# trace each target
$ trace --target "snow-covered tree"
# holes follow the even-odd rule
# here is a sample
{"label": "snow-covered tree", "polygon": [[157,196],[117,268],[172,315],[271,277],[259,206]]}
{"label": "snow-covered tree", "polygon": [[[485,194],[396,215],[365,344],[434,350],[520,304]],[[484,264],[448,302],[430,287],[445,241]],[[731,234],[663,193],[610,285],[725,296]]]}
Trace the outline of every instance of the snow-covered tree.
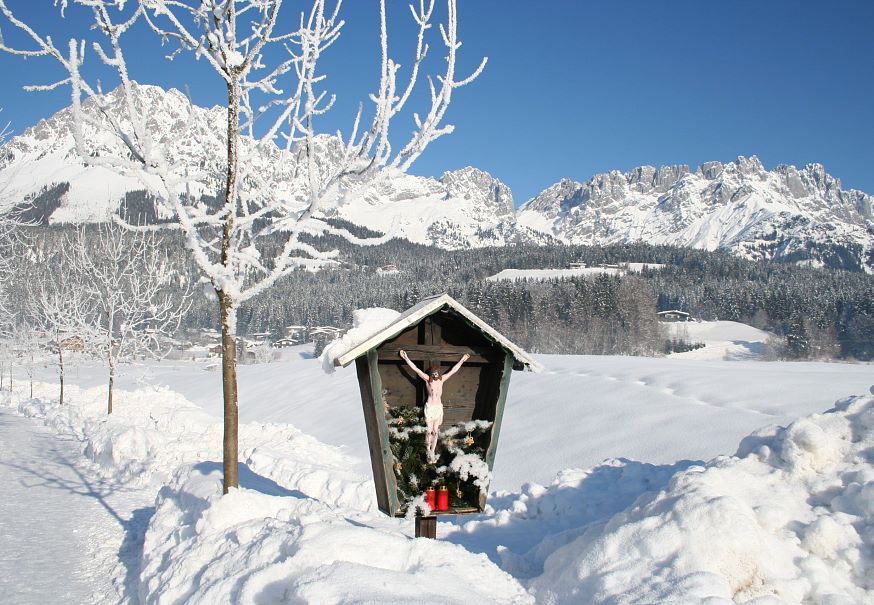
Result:
{"label": "snow-covered tree", "polygon": [[[85,162],[138,177],[175,217],[174,226],[184,232],[191,255],[217,292],[222,331],[224,412],[224,490],[237,485],[237,443],[236,314],[240,304],[265,291],[284,275],[304,263],[331,262],[335,254],[316,249],[306,237],[329,232],[359,243],[359,238],[325,220],[325,203],[339,204],[385,171],[405,171],[431,142],[453,130],[442,122],[455,90],[477,78],[486,60],[466,78],[456,76],[456,58],[459,46],[456,0],[447,0],[446,21],[438,27],[445,53],[443,74],[427,79],[431,102],[424,113],[413,113],[414,128],[409,139],[397,147],[390,138],[390,125],[412,97],[429,47],[425,40],[434,16],[435,0],[421,0],[409,8],[417,30],[415,47],[402,82],[401,65],[390,56],[385,0],[379,0],[379,79],[369,112],[361,105],[346,134],[321,135],[316,121],[334,105],[335,96],[324,89],[326,75],[320,70],[320,58],[338,40],[345,22],[340,18],[341,1],[310,0],[309,9],[296,15],[294,28],[282,32],[283,0],[58,0],[62,13],[77,7],[90,12],[97,41],[71,38],[65,47],[17,18],[5,0],[0,0],[0,13],[29,39],[30,47],[13,47],[0,41],[0,49],[25,57],[51,57],[63,67],[67,76],[58,82],[32,87],[38,90],[70,85],[78,151]],[[143,23],[172,48],[170,57],[190,52],[227,88],[226,154],[218,204],[204,203],[187,188],[193,179],[188,167],[177,165],[153,137],[139,91],[127,68],[126,34]],[[280,195],[264,176],[251,169],[248,157],[266,152],[291,169],[290,195]],[[82,71],[88,48],[121,82],[111,100],[97,81],[86,78]],[[88,126],[114,136],[123,146],[123,153],[96,153],[83,133]],[[175,133],[196,143],[204,137],[191,122]],[[111,103],[123,107],[123,118],[110,107]]]}
{"label": "snow-covered tree", "polygon": [[33,380],[36,369],[43,361],[46,344],[39,331],[27,320],[26,315],[22,315],[13,327],[11,333],[16,364],[23,369],[29,383],[29,397],[33,399]]}
{"label": "snow-covered tree", "polygon": [[88,318],[91,308],[91,298],[88,292],[81,284],[73,265],[61,256],[44,260],[42,265],[34,265],[27,281],[27,316],[34,327],[46,335],[46,339],[51,352],[56,356],[59,375],[59,403],[64,404],[65,352],[83,352],[86,343],[94,339]]}
{"label": "snow-covered tree", "polygon": [[88,350],[105,360],[109,368],[107,414],[113,412],[113,390],[119,363],[138,356],[157,355],[168,343],[168,338],[174,334],[188,305],[188,291],[177,292],[171,287],[178,274],[155,232],[131,232],[111,222],[91,229],[80,228],[67,248],[70,261],[81,281],[84,296],[90,298],[89,311],[86,317],[88,332],[95,340],[88,344]]}
{"label": "snow-covered tree", "polygon": [[[8,282],[11,263],[10,262],[13,251],[15,228],[18,222],[14,213],[15,203],[5,192],[5,187],[0,187],[0,326],[11,327],[15,320],[13,312],[7,298],[8,294],[6,286]],[[0,127],[0,145],[2,145],[7,137],[10,129],[8,123]]]}

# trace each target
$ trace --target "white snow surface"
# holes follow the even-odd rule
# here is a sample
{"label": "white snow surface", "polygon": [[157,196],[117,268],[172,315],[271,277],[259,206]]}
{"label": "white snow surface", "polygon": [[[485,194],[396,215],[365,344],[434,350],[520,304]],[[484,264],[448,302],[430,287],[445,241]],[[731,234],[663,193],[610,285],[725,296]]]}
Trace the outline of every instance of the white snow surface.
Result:
{"label": "white snow surface", "polygon": [[609,275],[624,275],[630,272],[639,273],[646,269],[655,270],[663,268],[664,264],[650,263],[627,263],[625,267],[620,268],[614,267],[589,267],[569,269],[505,269],[494,275],[488,277],[487,280],[492,281],[508,280],[512,281],[525,279],[537,281],[575,277],[590,277],[604,274]]}
{"label": "white snow surface", "polygon": [[671,337],[678,338],[690,343],[703,343],[705,347],[689,351],[671,354],[670,358],[708,360],[726,360],[759,359],[763,357],[769,348],[769,342],[778,338],[773,334],[742,323],[730,321],[691,321],[665,323]]}
{"label": "white snow surface", "polygon": [[353,327],[340,338],[329,343],[324,349],[320,358],[325,373],[334,373],[334,361],[338,354],[352,349],[361,344],[390,324],[400,316],[399,312],[391,309],[375,307],[377,308],[361,309],[353,311]]}
{"label": "white snow surface", "polygon": [[87,461],[81,454],[80,441],[73,435],[58,435],[55,430],[18,415],[8,408],[0,408],[0,447],[3,453],[0,476],[4,488],[0,509],[0,601],[17,605],[112,603],[117,599],[126,601],[137,582],[139,570],[119,565],[118,551],[134,552],[141,544],[141,536],[145,529],[144,514],[155,498],[153,494],[143,490],[133,490],[90,476]]}
{"label": "white snow surface", "polygon": [[725,603],[870,603],[874,597],[874,469],[870,455],[874,440],[874,399],[867,396],[843,400],[831,411],[800,419],[785,428],[770,427],[743,439],[736,455],[719,457],[705,465],[696,465],[674,475],[664,490],[640,496],[632,506],[607,520],[592,524],[574,539],[549,555],[544,562],[544,572],[531,582],[531,591],[540,601],[558,604],[579,602],[642,603],[688,602]]}
{"label": "white snow surface", "polygon": [[[355,373],[347,368],[329,376],[302,346],[278,363],[240,366],[240,488],[220,497],[221,441],[221,383],[210,363],[160,363],[131,367],[119,381],[112,418],[105,417],[104,370],[83,362],[68,373],[65,406],[56,405],[56,384],[44,377],[29,400],[20,381],[5,403],[81,444],[88,478],[154,498],[141,549],[120,549],[115,567],[105,571],[120,586],[130,585],[129,569],[140,570],[133,582],[140,603],[534,603],[866,603],[874,599],[874,407],[871,364],[734,362],[620,357],[540,356],[545,373],[513,373],[489,503],[485,514],[440,519],[437,541],[412,539],[412,522],[377,513]],[[121,590],[114,601],[138,602]]]}

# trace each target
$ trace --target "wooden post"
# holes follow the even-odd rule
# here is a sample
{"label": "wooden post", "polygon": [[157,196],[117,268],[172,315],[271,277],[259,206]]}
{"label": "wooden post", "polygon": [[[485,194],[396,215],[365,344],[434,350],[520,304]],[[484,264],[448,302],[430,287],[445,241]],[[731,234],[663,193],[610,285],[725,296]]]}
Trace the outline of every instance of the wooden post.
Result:
{"label": "wooden post", "polygon": [[436,533],[437,519],[436,515],[423,516],[420,514],[416,514],[415,519],[415,537],[419,538],[420,537],[436,539]]}

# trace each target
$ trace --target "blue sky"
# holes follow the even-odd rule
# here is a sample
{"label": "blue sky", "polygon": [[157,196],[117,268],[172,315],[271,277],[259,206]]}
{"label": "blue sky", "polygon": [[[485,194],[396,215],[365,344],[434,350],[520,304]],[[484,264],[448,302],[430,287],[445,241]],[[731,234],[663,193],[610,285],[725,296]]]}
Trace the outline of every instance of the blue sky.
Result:
{"label": "blue sky", "polygon": [[[444,171],[473,164],[509,184],[519,204],[563,177],[585,180],[600,171],[629,169],[642,164],[688,163],[692,168],[707,160],[730,161],[740,155],[758,155],[765,165],[821,163],[846,186],[874,193],[874,1],[856,0],[837,2],[737,0],[728,2],[631,0],[592,2],[585,1],[459,0],[462,72],[473,67],[486,54],[490,64],[479,80],[456,93],[448,115],[457,132],[434,143],[412,169],[414,173],[438,176]],[[339,96],[337,108],[323,123],[329,131],[349,124],[356,106],[375,85],[377,72],[376,3],[371,0],[347,0],[344,11],[348,22],[345,33],[325,62],[329,85]],[[50,80],[59,72],[46,60],[27,60],[2,55],[0,61],[4,83],[0,117],[18,132],[70,103],[68,92],[22,93],[21,84]],[[209,105],[222,101],[222,86],[203,62],[177,61],[168,65],[146,32],[134,32],[131,58],[133,77],[139,81],[189,89],[196,104]],[[58,40],[83,33],[84,21],[71,11],[65,21],[58,20],[52,0],[9,0],[35,28],[53,32]],[[389,0],[389,17],[398,60],[407,64],[411,41],[406,27],[409,17],[405,2]],[[401,116],[394,126],[399,134],[410,131],[410,116]],[[4,21],[0,23],[9,42],[18,39]],[[439,41],[433,38],[432,54],[436,60]]]}

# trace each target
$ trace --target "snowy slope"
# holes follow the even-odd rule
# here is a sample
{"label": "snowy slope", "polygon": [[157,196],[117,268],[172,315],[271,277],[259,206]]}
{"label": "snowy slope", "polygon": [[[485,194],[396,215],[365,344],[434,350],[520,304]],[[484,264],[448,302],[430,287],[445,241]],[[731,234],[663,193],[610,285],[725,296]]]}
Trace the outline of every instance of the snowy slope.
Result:
{"label": "snowy slope", "polygon": [[[148,179],[144,182],[136,175],[120,175],[106,168],[85,165],[79,158],[73,137],[74,121],[72,108],[67,108],[11,139],[2,149],[0,156],[0,186],[8,196],[22,200],[31,198],[52,185],[69,183],[70,188],[61,201],[61,205],[50,217],[51,222],[86,222],[104,220],[108,212],[114,211],[127,192],[159,187],[158,179]],[[190,169],[192,194],[218,192],[216,174],[220,174],[215,158],[220,157],[224,146],[219,136],[214,134],[222,132],[223,114],[219,108],[207,109],[198,108],[190,114],[186,111],[187,99],[177,90],[166,91],[152,86],[138,86],[138,95],[151,120],[148,125],[154,144],[161,145],[167,150],[168,161]],[[85,125],[83,131],[89,146],[95,148],[98,155],[122,154],[121,146],[116,140],[92,126]],[[98,117],[93,103],[87,102],[83,108],[90,116]],[[114,109],[121,101],[120,95],[110,94],[110,104]],[[180,135],[191,131],[202,133],[195,139]]]}
{"label": "snowy slope", "polygon": [[23,381],[6,403],[79,441],[98,478],[85,476],[86,484],[156,494],[155,507],[138,511],[149,524],[144,537],[128,526],[143,548],[121,548],[119,568],[103,571],[119,579],[138,569],[139,603],[375,603],[653,603],[657,602],[864,603],[874,597],[870,581],[874,492],[874,399],[867,395],[871,380],[870,364],[725,362],[616,357],[540,356],[546,373],[514,373],[492,486],[509,490],[493,493],[485,515],[440,519],[437,541],[411,540],[412,521],[389,519],[376,512],[354,369],[325,375],[318,361],[298,348],[286,362],[241,367],[241,489],[220,497],[220,380],[202,363],[160,363],[129,368],[116,393],[116,414],[104,416],[105,371],[84,363],[68,372],[68,401],[63,407],[52,401],[58,385],[38,382],[34,401],[27,398]]}
{"label": "snowy slope", "polygon": [[570,278],[575,277],[595,277],[599,275],[624,275],[630,272],[639,273],[645,270],[658,270],[664,268],[664,264],[652,263],[624,263],[620,266],[610,267],[606,266],[560,269],[505,269],[485,279],[489,281],[514,280],[530,280],[537,281]]}
{"label": "snowy slope", "polygon": [[[369,228],[419,243],[449,248],[503,245],[519,242],[597,244],[637,241],[710,249],[725,249],[749,258],[770,258],[858,268],[874,266],[874,225],[871,196],[856,190],[843,190],[840,181],[827,173],[820,163],[800,168],[782,165],[768,171],[755,156],[727,163],[707,162],[692,173],[686,165],[660,167],[642,166],[625,173],[617,171],[597,175],[584,183],[562,179],[515,210],[512,192],[503,182],[473,167],[444,173],[439,179],[387,172],[365,188],[346,191],[342,199],[327,199],[322,211]],[[157,186],[156,181],[142,182],[135,175],[119,176],[104,168],[87,167],[79,160],[72,139],[72,109],[65,109],[15,137],[0,149],[0,189],[17,201],[30,199],[54,185],[67,183],[71,186],[51,215],[52,222],[101,221],[127,193]],[[147,109],[152,144],[166,146],[168,163],[190,182],[182,194],[214,196],[221,188],[224,118],[221,108],[205,109],[190,105],[180,91],[138,85],[139,102]],[[258,149],[244,143],[241,153],[255,180],[246,184],[253,196],[268,192],[285,198],[292,208],[303,195],[301,184],[294,183],[292,153],[269,145]],[[84,132],[98,154],[118,153],[119,145],[87,124]],[[323,136],[319,139],[318,162],[330,162],[336,151],[336,140]],[[98,122],[101,118],[87,102],[85,108]],[[111,106],[119,100],[110,92]]]}
{"label": "snowy slope", "polygon": [[545,558],[543,572],[528,585],[538,601],[557,605],[585,602],[619,604],[680,602],[687,603],[870,603],[874,595],[874,586],[871,582],[874,511],[874,471],[870,459],[870,448],[874,442],[874,399],[868,396],[843,400],[828,412],[799,419],[785,428],[771,427],[743,439],[735,456],[717,458],[706,464],[693,466],[674,475],[663,489],[645,494],[624,511],[591,524]]}
{"label": "snowy slope", "polygon": [[[738,440],[756,428],[773,423],[785,424],[798,416],[815,412],[846,394],[865,392],[872,383],[872,364],[736,361],[630,357],[539,355],[534,357],[547,368],[544,373],[514,372],[511,380],[492,489],[515,490],[527,481],[548,482],[565,467],[591,467],[608,458],[623,457],[663,465],[682,459],[702,460],[734,451]],[[241,420],[246,423],[290,424],[320,441],[340,448],[356,460],[354,474],[369,476],[370,466],[357,380],[353,366],[325,375],[320,361],[312,358],[303,347],[288,349],[291,358],[282,362],[239,366]],[[128,369],[118,382],[128,389],[138,389],[143,382],[164,388],[218,422],[222,415],[221,382],[213,364],[163,363]],[[104,388],[105,372],[89,364],[78,367],[70,380],[90,390]],[[136,396],[132,405],[140,405],[148,396]]]}
{"label": "snowy slope", "polygon": [[[365,188],[352,191],[348,198],[327,200],[322,210],[327,214],[420,243],[453,248],[486,243],[506,244],[503,232],[511,232],[516,208],[509,188],[486,173],[471,167],[445,173],[440,180],[388,172]],[[0,189],[6,197],[21,202],[31,199],[55,185],[69,183],[57,209],[50,208],[50,222],[88,222],[104,220],[108,213],[116,209],[127,193],[149,190],[159,197],[166,195],[156,178],[116,174],[103,167],[87,166],[80,160],[73,140],[74,113],[69,107],[11,139],[0,150]],[[178,194],[215,196],[222,188],[225,117],[221,108],[206,109],[191,105],[181,92],[148,85],[137,85],[137,96],[149,118],[150,144],[165,147],[167,164],[189,182]],[[269,145],[257,149],[245,142],[240,154],[257,182],[246,182],[252,196],[268,191],[294,204],[303,198],[300,183],[295,183],[292,153]],[[126,154],[117,141],[89,123],[82,128],[90,148],[99,155]],[[336,151],[336,140],[322,136],[317,154],[320,162],[330,162]],[[110,113],[117,108],[121,98],[115,91],[109,95]],[[92,103],[86,103],[83,110],[96,120],[101,120]],[[496,236],[483,233],[495,229]],[[159,206],[158,216],[167,212]]]}
{"label": "snowy slope", "polygon": [[507,186],[483,171],[469,167],[444,173],[439,180],[407,174],[385,173],[380,179],[363,190],[359,195],[334,209],[335,215],[354,223],[418,243],[452,249],[489,245],[503,245],[514,240],[515,207],[512,194]]}
{"label": "snowy slope", "polygon": [[665,324],[670,337],[694,344],[701,343],[704,347],[690,351],[669,354],[671,358],[706,360],[720,360],[761,359],[769,346],[769,341],[777,337],[773,334],[742,323],[730,321],[694,321],[692,322],[678,322]]}
{"label": "snowy slope", "polygon": [[821,164],[810,164],[800,170],[792,166],[782,165],[769,172],[755,156],[727,163],[707,162],[691,173],[688,166],[638,167],[626,173],[616,171],[597,175],[585,183],[562,180],[519,207],[518,225],[574,244],[602,244],[641,241],[714,250],[724,248],[747,258],[810,259],[816,263],[871,267],[874,248],[873,197],[857,190],[843,191],[840,181],[828,174]]}

